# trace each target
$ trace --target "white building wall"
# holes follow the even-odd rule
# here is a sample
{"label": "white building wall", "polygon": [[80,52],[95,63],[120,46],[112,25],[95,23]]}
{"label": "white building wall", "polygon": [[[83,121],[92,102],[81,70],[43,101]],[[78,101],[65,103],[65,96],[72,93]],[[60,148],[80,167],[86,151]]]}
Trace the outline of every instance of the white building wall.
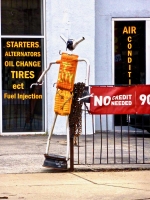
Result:
{"label": "white building wall", "polygon": [[[81,37],[85,37],[85,40],[77,46],[73,53],[77,54],[81,57],[89,59],[91,67],[90,74],[90,84],[95,84],[95,50],[94,52],[95,46],[95,0],[75,0],[77,1],[71,0],[46,0],[46,24],[47,58],[47,66],[51,61],[55,61],[60,59],[59,50],[66,51],[66,46],[62,39],[61,41],[60,35],[62,34],[71,39],[77,39]],[[53,109],[54,105],[54,100],[56,89],[53,85],[57,80],[59,65],[52,65],[52,67],[47,74],[46,87],[47,103],[46,101],[47,121],[47,130],[50,131],[51,126],[53,122],[54,113]],[[54,134],[65,134],[65,128],[66,118],[58,115],[58,120],[56,121],[56,125],[54,130]],[[84,82],[85,76],[86,66],[84,62],[78,64],[76,80],[75,82]],[[91,126],[88,124],[91,124],[91,116],[89,116],[87,131],[89,134],[91,131]]]}
{"label": "white building wall", "polygon": [[[74,54],[78,54],[80,57],[84,57],[89,59],[91,65],[90,76],[90,84],[103,85],[110,85],[114,84],[113,76],[114,70],[112,67],[113,56],[112,53],[112,18],[145,18],[150,17],[149,0],[127,0],[123,1],[118,0],[114,1],[110,0],[75,0],[77,1],[71,0],[46,0],[46,30],[47,52],[47,64],[52,61],[60,59],[59,50],[66,51],[65,44],[61,39],[59,34],[63,34],[67,37],[74,39],[81,37],[85,37],[85,41],[84,41],[75,49]],[[46,86],[47,100],[46,104],[47,116],[47,130],[49,131],[51,127],[53,120],[54,113],[53,109],[54,103],[54,98],[56,89],[53,85],[57,79],[59,65],[54,65],[48,73],[47,76]],[[59,117],[55,127],[54,134],[65,134],[65,117]],[[76,82],[84,81],[85,77],[85,64],[81,62],[78,66]],[[91,133],[91,116],[88,117],[87,124],[87,129],[88,133]],[[113,117],[110,115],[108,119],[109,129],[113,128]],[[99,117],[96,121],[96,130],[99,129]],[[105,122],[103,128],[106,129]],[[107,119],[103,116],[104,121]]]}

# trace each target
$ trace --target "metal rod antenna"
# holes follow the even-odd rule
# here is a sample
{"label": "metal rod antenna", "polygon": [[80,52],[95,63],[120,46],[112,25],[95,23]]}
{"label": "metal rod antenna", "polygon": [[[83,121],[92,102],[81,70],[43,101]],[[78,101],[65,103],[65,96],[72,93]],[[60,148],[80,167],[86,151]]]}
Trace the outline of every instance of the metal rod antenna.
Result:
{"label": "metal rod antenna", "polygon": [[61,39],[66,43],[67,43],[67,38],[65,36],[61,35],[60,34]]}

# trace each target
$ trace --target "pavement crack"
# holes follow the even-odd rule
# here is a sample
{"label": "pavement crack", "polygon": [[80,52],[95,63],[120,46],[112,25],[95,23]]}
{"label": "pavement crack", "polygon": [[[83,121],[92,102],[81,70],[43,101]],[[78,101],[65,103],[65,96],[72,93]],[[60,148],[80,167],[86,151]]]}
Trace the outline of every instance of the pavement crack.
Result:
{"label": "pavement crack", "polygon": [[86,178],[84,178],[76,174],[72,173],[73,175],[77,177],[87,181],[93,184],[98,185],[97,183]]}
{"label": "pavement crack", "polygon": [[145,199],[141,198],[143,199],[134,199],[137,200],[150,200],[150,198],[143,198]]}
{"label": "pavement crack", "polygon": [[[79,175],[72,173],[73,175],[77,177],[87,181],[93,184],[98,185],[106,186],[118,188],[127,189],[135,190],[142,191],[150,191],[148,190],[135,188],[133,187],[121,186],[109,184],[105,183],[107,184],[100,184],[90,180]],[[144,199],[142,200],[147,200],[145,199]]]}

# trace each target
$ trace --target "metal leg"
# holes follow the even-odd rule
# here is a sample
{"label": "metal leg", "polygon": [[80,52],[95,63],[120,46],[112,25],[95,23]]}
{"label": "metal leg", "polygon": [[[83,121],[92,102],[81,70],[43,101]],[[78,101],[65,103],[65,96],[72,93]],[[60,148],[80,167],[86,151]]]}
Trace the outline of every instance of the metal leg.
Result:
{"label": "metal leg", "polygon": [[[63,169],[66,170],[67,168],[67,162],[68,158],[66,158],[66,157],[53,154],[47,154],[49,153],[50,143],[51,137],[53,132],[57,117],[57,114],[55,114],[55,115],[52,127],[49,135],[47,141],[46,154],[44,154],[45,158],[43,165],[43,167],[47,167],[59,169]],[[68,140],[67,142],[67,156],[69,156],[68,151],[69,151]],[[67,136],[68,138],[68,133]],[[68,123],[68,120],[67,121]]]}
{"label": "metal leg", "polygon": [[70,141],[69,128],[69,116],[67,116],[66,128],[67,140],[67,147],[66,156],[66,160],[69,160],[70,146]]}
{"label": "metal leg", "polygon": [[57,114],[55,114],[53,124],[50,132],[48,136],[46,150],[46,154],[48,154],[49,150],[51,137],[53,132],[56,121],[57,117]]}

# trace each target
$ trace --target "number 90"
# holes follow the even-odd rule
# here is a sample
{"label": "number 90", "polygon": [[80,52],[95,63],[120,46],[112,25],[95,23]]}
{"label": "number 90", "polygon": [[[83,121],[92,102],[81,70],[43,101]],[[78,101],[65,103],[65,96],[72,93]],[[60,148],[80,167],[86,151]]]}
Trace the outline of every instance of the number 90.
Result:
{"label": "number 90", "polygon": [[139,97],[142,102],[141,105],[144,105],[146,102],[149,106],[150,104],[150,94],[146,96],[147,95],[141,94],[140,97]]}

